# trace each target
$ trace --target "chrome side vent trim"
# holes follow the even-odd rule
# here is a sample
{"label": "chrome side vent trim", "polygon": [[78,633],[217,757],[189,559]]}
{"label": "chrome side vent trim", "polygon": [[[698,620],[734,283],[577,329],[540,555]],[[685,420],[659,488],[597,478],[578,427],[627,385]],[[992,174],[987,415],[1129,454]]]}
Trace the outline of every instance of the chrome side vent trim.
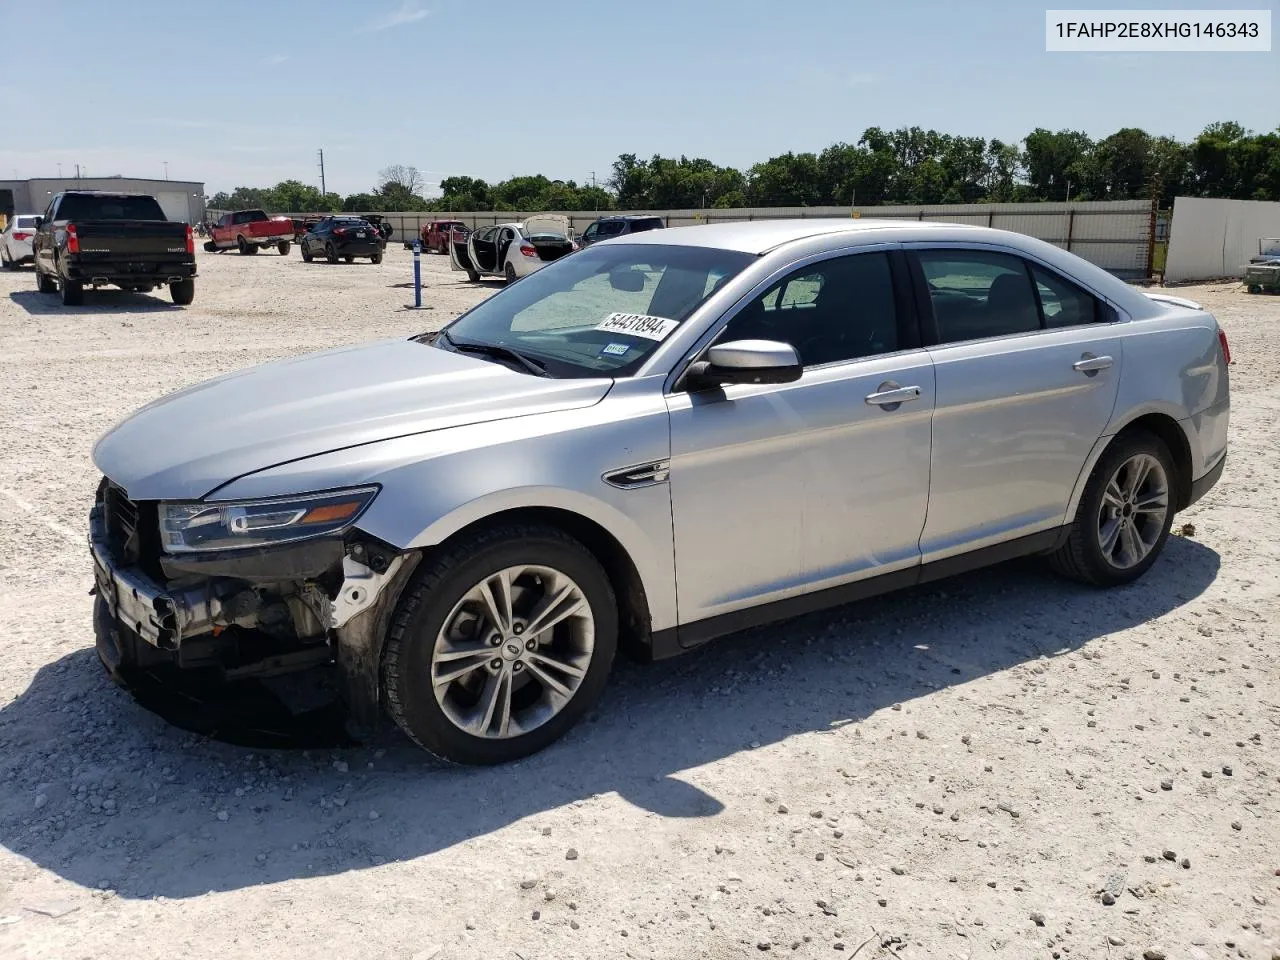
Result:
{"label": "chrome side vent trim", "polygon": [[625,468],[605,474],[603,478],[606,483],[621,489],[633,489],[667,482],[670,468],[669,460],[663,460]]}

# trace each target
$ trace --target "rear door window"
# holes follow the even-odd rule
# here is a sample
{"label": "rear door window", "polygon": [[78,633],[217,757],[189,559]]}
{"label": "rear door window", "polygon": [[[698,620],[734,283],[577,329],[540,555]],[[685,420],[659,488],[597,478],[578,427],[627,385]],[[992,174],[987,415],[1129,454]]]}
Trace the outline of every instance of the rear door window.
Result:
{"label": "rear door window", "polygon": [[966,249],[917,250],[916,255],[922,269],[932,304],[940,343],[952,343],[1031,332],[1040,329],[1039,304],[1024,260],[1010,254]]}

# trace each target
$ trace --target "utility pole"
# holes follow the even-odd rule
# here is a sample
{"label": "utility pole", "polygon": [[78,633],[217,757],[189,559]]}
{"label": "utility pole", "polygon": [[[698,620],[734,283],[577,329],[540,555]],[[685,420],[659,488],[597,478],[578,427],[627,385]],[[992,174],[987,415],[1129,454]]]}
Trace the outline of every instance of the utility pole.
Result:
{"label": "utility pole", "polygon": [[590,174],[593,191],[593,199],[595,206],[595,212],[599,213],[599,205],[597,187],[596,175],[593,170]]}
{"label": "utility pole", "polygon": [[77,180],[81,178],[80,165],[78,162],[75,166],[76,166],[76,178]]}
{"label": "utility pole", "polygon": [[322,196],[327,193],[325,181],[325,173],[323,149],[321,147],[318,151],[319,166],[321,183],[321,190]]}

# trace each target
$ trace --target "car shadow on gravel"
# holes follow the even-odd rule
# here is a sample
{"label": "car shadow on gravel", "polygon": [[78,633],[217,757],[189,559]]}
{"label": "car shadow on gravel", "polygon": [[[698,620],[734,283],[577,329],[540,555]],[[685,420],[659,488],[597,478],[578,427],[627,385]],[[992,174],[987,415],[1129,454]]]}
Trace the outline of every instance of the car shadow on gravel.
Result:
{"label": "car shadow on gravel", "polygon": [[540,754],[501,768],[459,768],[440,765],[393,731],[376,742],[343,749],[253,750],[195,736],[167,724],[108,682],[91,649],[79,650],[41,668],[25,691],[0,709],[0,845],[77,885],[113,888],[120,896],[181,898],[296,878],[329,875],[432,854],[572,803],[612,791],[643,810],[674,818],[712,817],[724,810],[721,800],[679,779],[681,772],[794,736],[860,722],[873,712],[1045,657],[1052,658],[1171,612],[1205,591],[1219,573],[1219,555],[1189,538],[1171,538],[1163,558],[1143,581],[1121,590],[1099,591],[1061,582],[1033,562],[1017,562],[727,638],[687,657],[648,665],[620,662],[603,703],[562,741]]}
{"label": "car shadow on gravel", "polygon": [[[158,294],[143,294],[114,289],[103,289],[96,291],[86,288],[83,305],[72,307],[63,305],[57,294],[42,294],[36,291],[14,291],[9,293],[10,300],[29,314],[37,316],[66,314],[97,313],[109,310],[118,310],[132,312],[146,311],[165,312],[184,309],[167,299],[168,295],[167,289],[160,289]],[[167,297],[163,301],[160,296]]]}

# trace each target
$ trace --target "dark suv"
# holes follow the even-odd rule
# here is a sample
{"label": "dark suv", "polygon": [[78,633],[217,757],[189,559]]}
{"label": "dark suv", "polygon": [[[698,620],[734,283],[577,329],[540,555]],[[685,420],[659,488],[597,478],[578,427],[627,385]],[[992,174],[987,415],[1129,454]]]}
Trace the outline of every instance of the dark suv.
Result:
{"label": "dark suv", "polygon": [[343,216],[326,217],[310,227],[300,242],[300,249],[303,261],[311,262],[315,256],[323,256],[331,263],[337,263],[340,257],[350,263],[358,257],[368,257],[374,264],[381,263],[385,244],[376,226],[362,218]]}
{"label": "dark suv", "polygon": [[598,241],[628,234],[664,228],[666,225],[662,218],[657,216],[611,216],[600,218],[591,223],[578,239],[579,246],[584,247]]}

